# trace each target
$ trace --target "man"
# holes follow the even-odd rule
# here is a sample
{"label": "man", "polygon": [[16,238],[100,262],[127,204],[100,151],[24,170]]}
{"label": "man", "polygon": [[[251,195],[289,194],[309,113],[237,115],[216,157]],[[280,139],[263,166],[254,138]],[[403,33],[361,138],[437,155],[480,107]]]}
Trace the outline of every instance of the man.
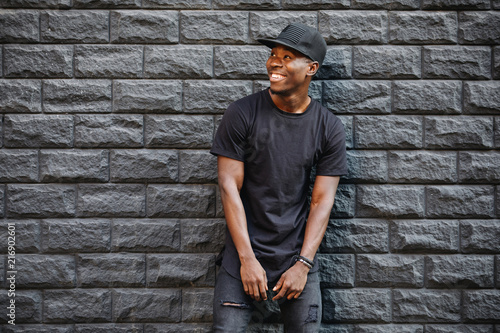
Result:
{"label": "man", "polygon": [[[228,230],[222,260],[222,266],[216,281],[214,304],[214,331],[232,333],[244,332],[252,316],[255,301],[278,301],[284,323],[285,332],[317,332],[321,321],[321,300],[316,253],[326,230],[340,176],[346,173],[345,132],[338,118],[308,96],[309,84],[323,62],[326,52],[326,43],[318,31],[301,24],[295,23],[286,27],[276,39],[262,39],[258,41],[272,49],[266,65],[270,83],[270,88],[236,101],[228,107],[219,126],[211,151],[218,158],[218,179]],[[309,205],[307,200],[310,184],[310,173],[316,167],[316,176]]]}

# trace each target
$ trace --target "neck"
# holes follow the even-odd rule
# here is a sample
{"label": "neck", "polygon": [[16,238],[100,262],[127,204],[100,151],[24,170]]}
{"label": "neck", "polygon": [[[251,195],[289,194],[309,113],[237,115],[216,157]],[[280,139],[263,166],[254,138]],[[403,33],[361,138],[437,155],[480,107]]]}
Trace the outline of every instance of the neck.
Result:
{"label": "neck", "polygon": [[291,113],[301,113],[305,112],[311,101],[311,99],[308,95],[308,90],[300,94],[287,95],[283,94],[279,94],[273,93],[269,88],[269,93],[274,103],[280,110]]}

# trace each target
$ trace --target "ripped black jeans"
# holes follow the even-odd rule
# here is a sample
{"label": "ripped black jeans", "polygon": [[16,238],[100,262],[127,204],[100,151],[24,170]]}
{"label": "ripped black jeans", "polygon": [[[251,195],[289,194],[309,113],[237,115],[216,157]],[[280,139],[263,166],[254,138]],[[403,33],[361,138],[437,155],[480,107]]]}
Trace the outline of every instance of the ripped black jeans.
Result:
{"label": "ripped black jeans", "polygon": [[[265,311],[264,302],[274,302],[270,299],[276,294],[272,291],[268,292],[268,300],[259,302],[252,300],[249,296],[245,294],[241,281],[229,275],[225,269],[221,267],[216,282],[214,300],[214,333],[244,333],[249,323],[260,323],[264,320],[265,314],[261,312]],[[320,327],[322,310],[320,285],[319,280],[319,272],[308,274],[308,279],[305,287],[298,299],[287,300],[283,299],[276,302],[279,307],[284,325],[284,333],[317,333]],[[275,285],[269,285],[269,291]]]}

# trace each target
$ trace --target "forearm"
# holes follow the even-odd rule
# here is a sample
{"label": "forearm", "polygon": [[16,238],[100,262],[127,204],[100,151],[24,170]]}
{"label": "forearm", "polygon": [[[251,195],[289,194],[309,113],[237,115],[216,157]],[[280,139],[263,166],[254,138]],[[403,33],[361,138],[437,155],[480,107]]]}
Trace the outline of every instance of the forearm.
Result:
{"label": "forearm", "polygon": [[317,176],[313,190],[310,209],[305,231],[304,240],[300,254],[305,257],[313,260],[316,253],[321,243],[327,227],[339,181],[340,177],[321,176]]}
{"label": "forearm", "polygon": [[300,255],[313,260],[316,253],[322,241],[324,235],[326,231],[329,220],[331,210],[333,203],[324,201],[317,203],[312,203],[306,226],[304,240],[301,250]]}
{"label": "forearm", "polygon": [[221,199],[223,204],[226,221],[228,228],[230,234],[239,256],[241,262],[255,257],[251,245],[247,227],[246,217],[241,199],[237,190],[232,190],[221,185],[220,187],[221,193]]}

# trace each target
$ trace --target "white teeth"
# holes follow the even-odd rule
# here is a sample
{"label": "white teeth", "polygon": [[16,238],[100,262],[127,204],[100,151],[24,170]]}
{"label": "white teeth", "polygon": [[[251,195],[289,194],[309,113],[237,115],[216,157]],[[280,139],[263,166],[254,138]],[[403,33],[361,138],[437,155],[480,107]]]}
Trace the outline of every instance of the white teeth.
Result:
{"label": "white teeth", "polygon": [[270,75],[273,77],[271,78],[280,78],[285,77],[283,75],[275,74]]}

